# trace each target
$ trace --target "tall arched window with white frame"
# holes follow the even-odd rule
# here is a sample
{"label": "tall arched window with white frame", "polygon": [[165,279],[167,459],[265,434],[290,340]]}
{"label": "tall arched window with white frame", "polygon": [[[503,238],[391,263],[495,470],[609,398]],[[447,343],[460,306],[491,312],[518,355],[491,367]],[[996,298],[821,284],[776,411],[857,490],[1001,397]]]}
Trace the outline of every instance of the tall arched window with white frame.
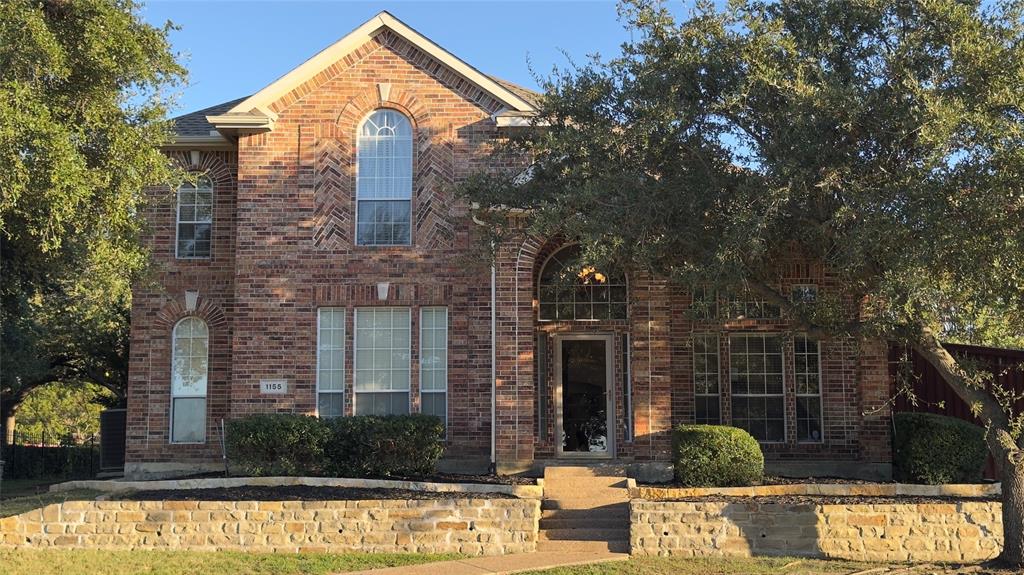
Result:
{"label": "tall arched window with white frame", "polygon": [[194,182],[185,182],[177,189],[176,223],[176,258],[181,259],[205,259],[211,257],[212,249],[213,193],[213,182],[206,176],[201,176]]}
{"label": "tall arched window with white frame", "polygon": [[207,324],[201,319],[194,317],[187,317],[178,322],[173,329],[172,336],[171,420],[170,439],[172,443],[204,443],[206,439],[206,419],[209,349],[209,332]]}
{"label": "tall arched window with white frame", "polygon": [[368,116],[359,127],[357,146],[357,192],[356,241],[358,245],[377,246],[409,245],[411,241],[412,153],[412,125],[408,118],[400,112],[389,109],[378,109]]}

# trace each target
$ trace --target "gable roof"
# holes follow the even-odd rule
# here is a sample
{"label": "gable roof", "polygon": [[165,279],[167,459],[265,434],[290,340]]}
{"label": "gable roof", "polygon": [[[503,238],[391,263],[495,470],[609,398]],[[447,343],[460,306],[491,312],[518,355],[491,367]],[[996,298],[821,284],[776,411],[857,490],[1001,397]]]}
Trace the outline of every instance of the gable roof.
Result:
{"label": "gable roof", "polygon": [[355,30],[258,92],[236,103],[225,112],[207,114],[206,119],[214,128],[222,130],[272,130],[276,115],[270,108],[273,103],[335,63],[386,29],[391,31],[429,55],[506,106],[511,111],[521,113],[535,112],[537,94],[514,84],[498,80],[483,73],[439,46],[386,11],[382,11]]}

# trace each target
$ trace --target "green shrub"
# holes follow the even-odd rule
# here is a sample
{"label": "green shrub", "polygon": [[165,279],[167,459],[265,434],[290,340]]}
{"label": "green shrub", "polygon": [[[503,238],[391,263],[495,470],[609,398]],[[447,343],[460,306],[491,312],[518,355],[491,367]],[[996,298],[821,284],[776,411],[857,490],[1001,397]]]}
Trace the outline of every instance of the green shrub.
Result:
{"label": "green shrub", "polygon": [[673,430],[673,459],[676,480],[684,486],[695,487],[721,487],[754,485],[762,482],[764,471],[764,459],[759,444],[750,434],[739,428],[724,426],[700,425],[681,425]]}
{"label": "green shrub", "polygon": [[443,451],[444,425],[438,417],[414,414],[397,416],[361,416],[336,418],[330,421],[332,432],[331,438],[325,447],[325,454],[331,466],[331,471],[338,476],[353,477],[419,476],[432,474]]}
{"label": "green shrub", "polygon": [[227,426],[226,440],[228,456],[237,470],[246,475],[265,476],[321,475],[325,472],[324,446],[330,437],[331,430],[327,422],[312,416],[288,414],[261,414],[248,416],[230,421]]}
{"label": "green shrub", "polygon": [[932,484],[955,483],[973,483],[981,481],[987,453],[983,429],[961,419],[926,413],[899,413],[894,416],[895,429],[894,438],[894,471],[897,480],[902,482]]}

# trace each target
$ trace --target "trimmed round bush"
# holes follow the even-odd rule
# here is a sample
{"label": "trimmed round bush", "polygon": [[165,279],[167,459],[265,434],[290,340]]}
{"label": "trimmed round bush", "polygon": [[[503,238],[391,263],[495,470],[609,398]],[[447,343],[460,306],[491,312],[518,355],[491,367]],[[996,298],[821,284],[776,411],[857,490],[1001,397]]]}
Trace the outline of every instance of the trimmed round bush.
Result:
{"label": "trimmed round bush", "polygon": [[331,430],[325,421],[312,416],[291,414],[258,414],[232,420],[227,423],[226,440],[228,456],[236,472],[247,475],[258,476],[309,476],[322,475],[325,471],[324,447],[331,435]]}
{"label": "trimmed round bush", "polygon": [[929,413],[899,413],[894,415],[894,473],[899,482],[929,484],[960,483],[976,483],[981,481],[987,454],[983,428],[960,419]]}
{"label": "trimmed round bush", "polygon": [[736,427],[704,425],[680,425],[673,430],[673,460],[676,480],[682,485],[690,487],[723,487],[756,485],[762,481],[764,473],[764,458],[758,443],[748,432]]}

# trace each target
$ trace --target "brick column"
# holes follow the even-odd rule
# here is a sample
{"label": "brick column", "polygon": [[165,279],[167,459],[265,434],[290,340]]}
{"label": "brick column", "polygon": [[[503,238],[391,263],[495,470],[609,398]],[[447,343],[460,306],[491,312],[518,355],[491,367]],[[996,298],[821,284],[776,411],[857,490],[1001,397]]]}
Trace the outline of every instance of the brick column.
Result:
{"label": "brick column", "polygon": [[672,416],[670,313],[670,294],[667,282],[655,280],[646,275],[638,275],[632,286],[630,314],[632,330],[632,349],[633,411],[635,419],[635,458],[643,460],[666,460],[670,455]]}

